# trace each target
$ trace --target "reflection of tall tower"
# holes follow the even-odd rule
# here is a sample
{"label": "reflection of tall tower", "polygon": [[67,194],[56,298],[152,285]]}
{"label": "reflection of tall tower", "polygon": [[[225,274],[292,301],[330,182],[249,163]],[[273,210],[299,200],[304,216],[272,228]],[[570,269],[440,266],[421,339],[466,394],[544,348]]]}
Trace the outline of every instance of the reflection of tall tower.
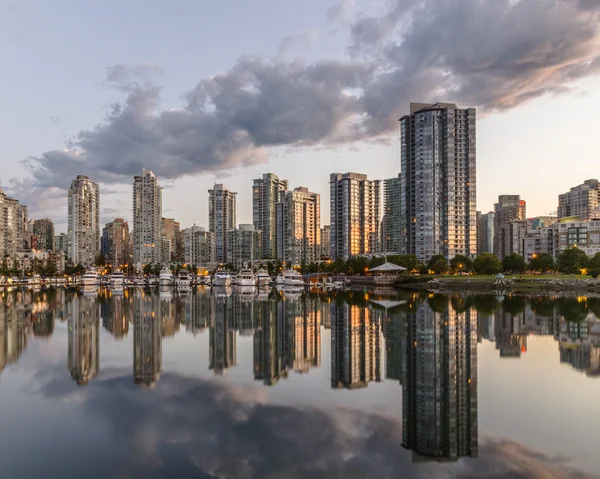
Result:
{"label": "reflection of tall tower", "polygon": [[403,365],[402,376],[403,398],[403,446],[414,451],[413,459],[455,460],[463,456],[478,456],[477,404],[477,324],[469,309],[461,313],[451,310],[439,312],[433,310],[428,303],[420,304],[416,312],[407,314],[403,337]]}
{"label": "reflection of tall tower", "polygon": [[271,386],[277,384],[280,378],[287,378],[287,367],[285,357],[285,333],[282,301],[277,302],[270,300],[260,302],[259,317],[261,321],[261,328],[255,331],[254,336],[254,380],[263,380],[265,385]]}
{"label": "reflection of tall tower", "polygon": [[209,332],[209,350],[210,360],[209,369],[213,369],[215,374],[220,375],[227,369],[236,365],[236,341],[235,320],[232,309],[232,302],[233,300],[231,296],[223,296],[215,299],[215,311],[214,322],[211,326]]}
{"label": "reflection of tall tower", "polygon": [[68,329],[68,365],[72,379],[80,385],[86,384],[98,374],[99,366],[99,307],[95,299],[83,296],[73,298],[72,316],[69,318]]}
{"label": "reflection of tall tower", "polygon": [[288,364],[295,372],[307,373],[310,367],[319,367],[321,362],[320,316],[313,301],[304,296],[298,300],[284,301],[285,324],[287,330]]}
{"label": "reflection of tall tower", "polygon": [[344,303],[336,303],[332,309],[331,319],[332,323],[331,332],[331,360],[332,371],[331,378],[332,388],[343,388],[354,389],[366,387],[371,380],[380,381],[381,335],[380,323],[370,309]]}
{"label": "reflection of tall tower", "polygon": [[102,323],[103,327],[117,338],[122,338],[126,336],[128,332],[129,326],[128,308],[126,306],[128,299],[121,295],[109,295],[100,305],[100,312],[102,319]]}
{"label": "reflection of tall tower", "polygon": [[385,356],[386,360],[385,371],[385,378],[388,379],[402,381],[402,329],[404,322],[399,310],[396,309],[387,311],[383,313],[382,328],[385,341]]}
{"label": "reflection of tall tower", "polygon": [[185,304],[185,326],[186,332],[191,332],[194,336],[199,333],[202,333],[210,325],[214,323],[214,309],[213,298],[208,291],[197,291],[196,294],[190,296]]}
{"label": "reflection of tall tower", "polygon": [[524,313],[514,314],[503,309],[495,312],[494,325],[495,329],[494,333],[496,340],[496,347],[500,352],[500,357],[506,358],[513,357],[520,357],[522,353],[526,352],[527,348],[527,334],[521,331],[521,326]]}
{"label": "reflection of tall tower", "polygon": [[162,354],[161,349],[161,321],[160,314],[155,313],[160,310],[159,297],[154,294],[149,295],[137,290],[134,297],[134,381],[137,385],[141,383],[147,386],[152,387],[158,380],[160,375]]}

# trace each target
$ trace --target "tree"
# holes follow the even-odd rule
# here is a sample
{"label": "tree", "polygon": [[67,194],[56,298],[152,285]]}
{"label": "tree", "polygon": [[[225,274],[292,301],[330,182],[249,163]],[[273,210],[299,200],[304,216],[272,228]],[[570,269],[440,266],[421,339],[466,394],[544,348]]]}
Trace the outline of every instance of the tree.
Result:
{"label": "tree", "polygon": [[490,253],[483,253],[475,259],[473,267],[477,274],[484,274],[491,275],[499,273],[502,269],[502,265],[498,259],[494,254]]}
{"label": "tree", "polygon": [[444,255],[433,255],[430,260],[427,266],[429,270],[432,270],[436,274],[441,274],[447,272],[449,268],[447,260]]}
{"label": "tree", "polygon": [[533,271],[539,271],[543,273],[554,270],[555,268],[555,263],[553,258],[551,254],[547,253],[542,253],[534,256],[529,263],[529,269]]}
{"label": "tree", "polygon": [[97,266],[105,266],[106,264],[106,259],[104,255],[103,254],[99,254],[95,259],[95,260],[94,264]]}
{"label": "tree", "polygon": [[143,270],[143,274],[146,275],[152,274],[153,269],[151,264],[149,263],[145,265],[144,264]]}
{"label": "tree", "polygon": [[522,256],[516,253],[511,253],[504,258],[502,262],[502,267],[504,271],[515,273],[521,273],[525,271],[527,267],[525,262]]}
{"label": "tree", "polygon": [[558,261],[558,268],[561,273],[574,274],[580,273],[580,271],[588,266],[589,258],[585,252],[575,247],[565,249],[559,256]]}
{"label": "tree", "polygon": [[158,263],[153,266],[153,273],[156,275],[160,275],[162,269],[161,264]]}
{"label": "tree", "polygon": [[473,261],[465,255],[455,255],[450,262],[451,271],[460,273],[464,272],[468,272],[472,271],[473,267]]}

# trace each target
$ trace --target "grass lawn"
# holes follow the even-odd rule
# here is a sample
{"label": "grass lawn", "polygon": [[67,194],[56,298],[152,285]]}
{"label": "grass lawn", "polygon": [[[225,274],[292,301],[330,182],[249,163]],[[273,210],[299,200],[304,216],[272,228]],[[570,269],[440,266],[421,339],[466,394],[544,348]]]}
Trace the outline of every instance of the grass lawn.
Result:
{"label": "grass lawn", "polygon": [[[517,274],[513,275],[505,275],[505,279],[520,280],[526,281],[545,280],[567,279],[572,280],[579,280],[592,279],[591,276],[559,274]],[[431,278],[460,281],[473,280],[494,280],[496,279],[495,275],[471,275],[467,276],[443,275],[432,275]]]}

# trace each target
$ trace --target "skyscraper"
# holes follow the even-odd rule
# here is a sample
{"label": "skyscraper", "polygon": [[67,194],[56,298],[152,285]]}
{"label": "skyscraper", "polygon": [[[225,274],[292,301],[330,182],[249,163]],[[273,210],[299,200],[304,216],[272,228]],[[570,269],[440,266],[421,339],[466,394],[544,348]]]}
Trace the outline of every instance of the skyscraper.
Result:
{"label": "skyscraper", "polygon": [[321,228],[320,237],[320,249],[319,258],[331,258],[331,229],[330,225],[325,225]]}
{"label": "skyscraper", "polygon": [[464,456],[476,457],[478,453],[477,396],[477,314],[470,309],[458,310],[449,306],[447,297],[431,298],[428,303],[419,304],[415,311],[406,314],[403,336],[402,387],[403,427],[402,426],[403,447],[413,450],[414,457],[436,460],[455,460]]}
{"label": "skyscraper", "polygon": [[68,249],[71,260],[74,264],[91,265],[100,251],[100,215],[99,211],[100,195],[98,185],[86,176],[78,175],[76,179],[72,181],[68,194]]}
{"label": "skyscraper", "polygon": [[276,205],[277,231],[276,235],[277,249],[277,259],[296,265],[317,261],[319,257],[320,231],[320,194],[309,192],[307,188],[298,187],[292,191],[286,191],[283,196],[282,201]]}
{"label": "skyscraper", "polygon": [[575,187],[571,188],[569,192],[559,195],[558,200],[558,219],[573,216],[579,216],[581,221],[585,221],[600,218],[600,182],[595,179],[589,179],[582,184]]}
{"label": "skyscraper", "polygon": [[224,263],[227,259],[227,240],[226,235],[227,231],[236,227],[236,197],[237,193],[231,191],[222,184],[215,184],[213,189],[209,190],[209,231],[215,234],[216,254],[216,259],[218,263]]}
{"label": "skyscraper", "polygon": [[402,213],[401,196],[401,178],[399,174],[397,177],[384,180],[384,203],[382,225],[382,248],[384,252],[389,252],[400,253],[402,246],[402,242],[401,235],[402,231],[401,222]]}
{"label": "skyscraper", "polygon": [[402,237],[405,241],[401,253],[416,255],[421,262],[427,262],[433,255],[441,254],[450,259],[458,254],[476,256],[476,113],[474,108],[460,109],[453,104],[439,103],[433,104],[411,103],[410,114],[400,118],[401,134],[401,169]]}
{"label": "skyscraper", "polygon": [[277,254],[276,232],[277,228],[276,205],[283,200],[283,196],[288,187],[288,180],[280,180],[275,174],[267,173],[260,178],[253,181],[253,223],[256,230],[262,231],[262,252],[263,258],[270,259],[275,259]]}
{"label": "skyscraper", "polygon": [[21,223],[19,220],[19,213],[20,205],[17,200],[6,195],[0,187],[0,253],[1,257],[7,256],[14,257],[18,251],[21,251],[22,246],[21,239],[22,235],[20,233]]}
{"label": "skyscraper", "polygon": [[64,256],[68,256],[68,237],[66,233],[61,233],[55,236],[55,250],[58,251],[62,251],[66,255]]}
{"label": "skyscraper", "polygon": [[141,176],[134,176],[133,191],[133,249],[134,263],[139,270],[145,265],[161,263],[162,235],[162,188],[152,171],[143,169]]}
{"label": "skyscraper", "polygon": [[183,251],[182,236],[180,233],[180,223],[170,218],[162,218],[162,236],[168,240],[170,256],[168,257],[163,257],[163,263],[172,262],[179,262],[183,261]]}
{"label": "skyscraper", "polygon": [[355,255],[373,253],[377,252],[379,240],[380,220],[380,180],[369,181],[366,175],[355,173],[332,173],[330,177],[330,197],[331,257],[336,258],[348,258]]}
{"label": "skyscraper", "polygon": [[130,243],[128,222],[121,218],[115,218],[114,222],[107,223],[103,229],[101,241],[101,250],[106,262],[112,265],[115,270],[123,265],[130,265],[130,256],[129,245]]}
{"label": "skyscraper", "polygon": [[484,214],[478,214],[477,225],[477,254],[479,255],[483,253],[494,253],[494,234],[495,212],[489,212]]}
{"label": "skyscraper", "polygon": [[494,204],[494,238],[493,251],[501,260],[506,256],[512,253],[519,253],[521,241],[525,234],[527,229],[526,212],[526,202],[521,199],[520,195],[499,195],[498,202]]}
{"label": "skyscraper", "polygon": [[54,251],[55,247],[55,242],[54,225],[52,220],[48,218],[33,220],[32,232],[37,238],[37,249],[43,251]]}

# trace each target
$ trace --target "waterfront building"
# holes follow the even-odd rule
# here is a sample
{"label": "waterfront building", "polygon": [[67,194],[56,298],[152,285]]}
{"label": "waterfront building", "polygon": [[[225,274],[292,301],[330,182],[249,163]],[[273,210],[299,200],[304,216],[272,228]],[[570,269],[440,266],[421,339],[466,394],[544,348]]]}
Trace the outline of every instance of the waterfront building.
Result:
{"label": "waterfront building", "polygon": [[460,312],[449,306],[447,298],[436,298],[436,300],[418,305],[415,310],[406,314],[402,345],[403,352],[402,371],[402,446],[413,451],[413,461],[453,461],[465,456],[478,457],[477,356],[477,317],[470,308]]}
{"label": "waterfront building", "polygon": [[194,225],[191,227],[183,230],[184,254],[184,262],[190,265],[194,265],[198,268],[210,270],[216,268],[216,252],[215,237],[214,233],[210,232],[199,226]]}
{"label": "waterfront building", "polygon": [[262,259],[262,231],[256,231],[252,224],[240,224],[238,228],[227,231],[227,252],[226,263],[233,265],[234,269],[239,269],[243,268],[245,264],[249,265],[252,261]]}
{"label": "waterfront building", "polygon": [[576,247],[580,249],[590,256],[594,255],[600,251],[600,220],[580,221],[572,221],[568,218],[564,218],[552,226],[554,233],[555,248],[554,253],[556,259],[565,248]]}
{"label": "waterfront building", "polygon": [[495,213],[493,212],[482,214],[478,211],[477,222],[477,254],[480,255],[484,253],[494,253],[494,233]]}
{"label": "waterfront building", "polygon": [[107,264],[111,265],[115,269],[121,268],[131,264],[129,247],[130,243],[128,222],[121,218],[116,218],[111,222],[107,223],[103,228],[101,242],[101,251]]}
{"label": "waterfront building", "polygon": [[320,242],[321,240],[320,249],[320,254],[319,256],[321,260],[325,258],[329,259],[331,256],[331,229],[330,225],[325,225],[321,227],[320,236]]}
{"label": "waterfront building", "polygon": [[422,262],[426,263],[434,255],[440,254],[450,259],[459,254],[473,257],[477,254],[476,235],[476,112],[474,108],[461,109],[450,103],[437,103],[433,104],[411,103],[410,114],[400,118],[401,142],[401,168],[402,246],[401,253],[415,255]]}
{"label": "waterfront building", "polygon": [[227,258],[227,231],[236,228],[236,197],[237,193],[231,191],[222,184],[215,184],[213,188],[209,191],[209,231],[215,234],[216,254],[216,261],[219,263],[225,263]]}
{"label": "waterfront building", "polygon": [[262,258],[267,259],[275,259],[277,254],[277,226],[276,205],[283,201],[284,194],[288,188],[288,180],[280,180],[278,176],[271,173],[262,174],[262,178],[253,180],[253,224],[255,229],[262,232]]}
{"label": "waterfront building", "polygon": [[23,225],[20,219],[21,205],[17,200],[6,195],[0,187],[0,255],[3,257],[8,256],[13,257],[18,251],[22,251],[22,231]]}
{"label": "waterfront building", "polygon": [[371,309],[345,303],[332,303],[331,324],[331,384],[334,389],[344,388],[349,389],[366,388],[370,381],[381,381],[381,323]]}
{"label": "waterfront building", "polygon": [[162,243],[162,189],[157,178],[151,170],[142,169],[142,176],[134,176],[133,191],[133,260],[137,269],[141,269],[144,265],[161,263]]}
{"label": "waterfront building", "polygon": [[72,380],[79,385],[86,384],[98,374],[99,370],[99,308],[95,297],[79,296],[75,295],[72,300],[71,308],[71,314],[68,320],[68,365]]}
{"label": "waterfront building", "polygon": [[308,263],[319,260],[320,228],[320,194],[309,192],[307,188],[300,187],[290,191],[286,191],[283,196],[282,201],[276,205],[276,212],[277,228],[276,232],[277,252],[277,258],[287,264],[299,265],[303,262]]}
{"label": "waterfront building", "polygon": [[330,177],[330,197],[331,257],[347,259],[352,256],[364,254],[372,254],[378,252],[380,222],[380,180],[368,180],[366,175],[355,173],[332,173]]}
{"label": "waterfront building", "polygon": [[37,238],[37,249],[43,251],[54,251],[55,247],[55,242],[54,225],[52,220],[48,218],[33,220],[32,232]]}
{"label": "waterfront building", "polygon": [[498,203],[494,204],[494,252],[501,261],[506,256],[513,253],[520,253],[520,246],[528,225],[526,218],[526,202],[521,199],[520,195],[500,195],[498,198]]}
{"label": "waterfront building", "polygon": [[65,264],[65,254],[61,251],[43,251],[34,250],[30,251],[21,251],[16,253],[11,257],[6,258],[6,263],[9,268],[17,269],[18,271],[25,272],[33,271],[34,266],[40,266],[45,268],[52,266],[57,274],[61,274],[64,272]]}
{"label": "waterfront building", "polygon": [[384,201],[382,225],[382,237],[381,241],[383,252],[398,254],[402,249],[402,213],[401,178],[399,174],[397,177],[384,180]]}
{"label": "waterfront building", "polygon": [[183,261],[183,245],[182,241],[183,237],[181,234],[180,223],[171,218],[162,218],[162,234],[167,244],[163,248],[164,253],[162,257],[164,263],[179,263]]}
{"label": "waterfront building", "polygon": [[100,214],[99,210],[100,194],[98,185],[86,176],[79,175],[72,182],[68,194],[68,250],[72,263],[87,266],[93,264],[100,251]]}
{"label": "waterfront building", "polygon": [[567,218],[567,217],[578,216],[581,221],[588,221],[594,219],[600,218],[600,182],[596,179],[588,179],[582,184],[571,188],[569,192],[559,195],[558,200],[558,219]]}
{"label": "waterfront building", "polygon": [[68,258],[68,237],[66,233],[61,233],[55,236],[55,250],[58,251],[62,251]]}

